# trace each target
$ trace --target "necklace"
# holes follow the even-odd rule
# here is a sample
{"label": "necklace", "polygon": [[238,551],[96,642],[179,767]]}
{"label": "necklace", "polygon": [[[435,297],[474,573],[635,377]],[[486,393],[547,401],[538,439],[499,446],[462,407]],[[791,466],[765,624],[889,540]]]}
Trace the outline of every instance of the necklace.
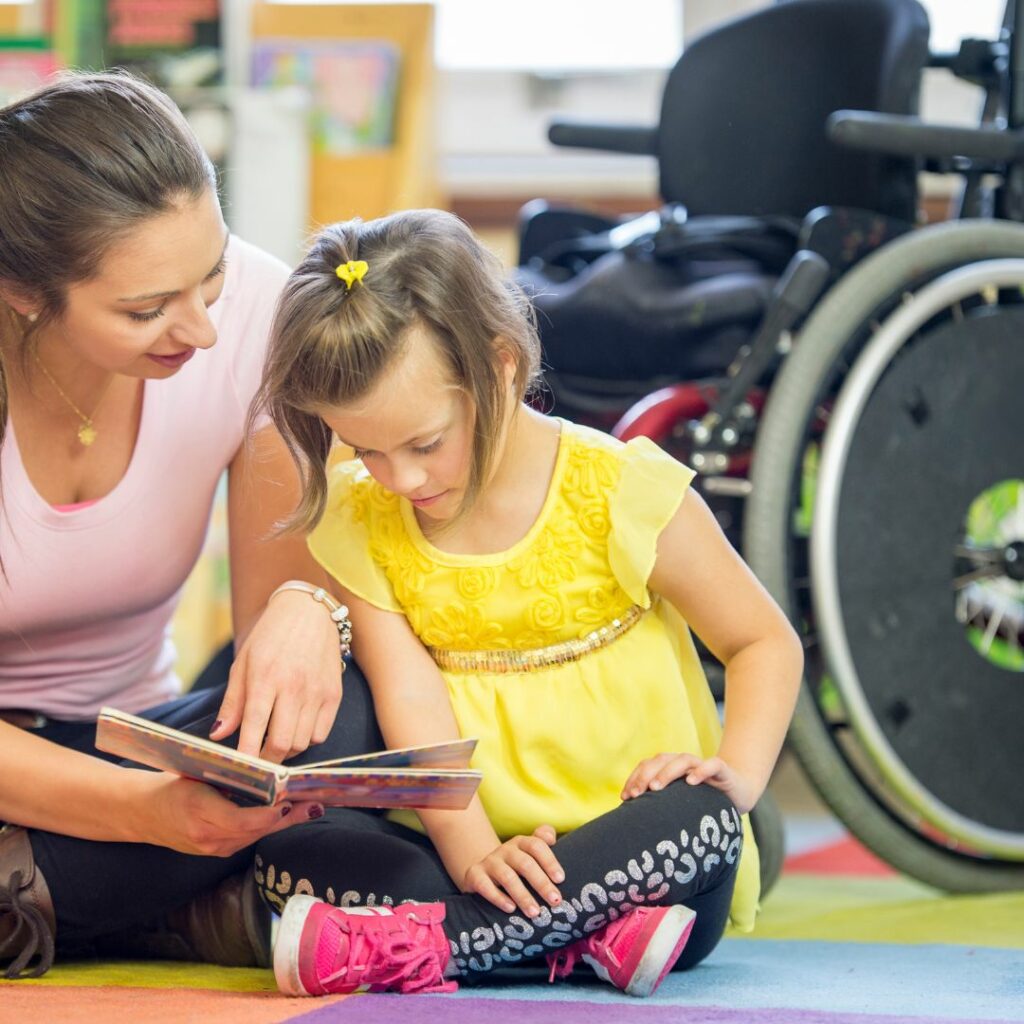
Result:
{"label": "necklace", "polygon": [[82,446],[89,447],[94,443],[98,435],[93,420],[99,407],[106,395],[113,380],[113,375],[101,394],[94,407],[91,415],[86,415],[72,400],[64,391],[36,354],[35,360],[41,371],[66,404],[74,411],[81,421],[81,425],[77,428],[77,437]]}

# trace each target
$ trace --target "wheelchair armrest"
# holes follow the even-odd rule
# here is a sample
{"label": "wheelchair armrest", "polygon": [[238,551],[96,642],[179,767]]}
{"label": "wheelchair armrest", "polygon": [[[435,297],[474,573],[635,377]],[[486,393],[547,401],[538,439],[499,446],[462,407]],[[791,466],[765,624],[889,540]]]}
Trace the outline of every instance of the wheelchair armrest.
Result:
{"label": "wheelchair armrest", "polygon": [[1004,162],[1018,160],[1024,157],[1024,132],[987,126],[971,127],[926,124],[914,116],[885,114],[865,111],[840,110],[832,113],[827,120],[828,135],[834,141],[847,147],[910,157],[953,158],[957,157]]}
{"label": "wheelchair armrest", "polygon": [[656,155],[658,132],[656,127],[602,124],[568,121],[554,121],[549,125],[548,136],[550,142],[558,146],[593,149],[641,155]]}

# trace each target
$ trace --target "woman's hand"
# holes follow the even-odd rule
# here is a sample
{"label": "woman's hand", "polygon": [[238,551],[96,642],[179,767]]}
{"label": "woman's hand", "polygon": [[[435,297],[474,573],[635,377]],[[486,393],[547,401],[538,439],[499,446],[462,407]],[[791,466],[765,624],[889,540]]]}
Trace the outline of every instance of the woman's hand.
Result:
{"label": "woman's hand", "polygon": [[719,757],[704,758],[688,753],[671,754],[663,753],[642,761],[627,779],[620,796],[624,800],[634,798],[649,790],[658,791],[674,781],[684,779],[690,786],[705,783],[724,792],[741,814],[750,811],[761,793],[751,781],[738,773]]}
{"label": "woman's hand", "polygon": [[323,805],[306,802],[288,802],[269,807],[239,807],[210,786],[167,773],[125,769],[135,776],[126,788],[134,797],[128,816],[132,820],[132,840],[166,847],[187,854],[227,857],[253,844],[264,836],[323,815]]}
{"label": "woman's hand", "polygon": [[241,727],[238,748],[241,752],[260,756],[278,763],[324,741],[332,727],[342,697],[342,668],[338,630],[326,607],[300,591],[283,591],[271,600],[247,637],[232,666],[225,696],[210,738],[220,741]]}
{"label": "woman's hand", "polygon": [[536,916],[540,911],[536,898],[526,887],[526,882],[552,907],[561,903],[561,895],[556,885],[564,880],[564,872],[551,850],[556,840],[555,830],[549,825],[542,825],[535,830],[532,836],[516,836],[503,843],[480,861],[467,869],[462,887],[464,891],[477,893],[505,912],[510,913],[517,907],[530,918]]}

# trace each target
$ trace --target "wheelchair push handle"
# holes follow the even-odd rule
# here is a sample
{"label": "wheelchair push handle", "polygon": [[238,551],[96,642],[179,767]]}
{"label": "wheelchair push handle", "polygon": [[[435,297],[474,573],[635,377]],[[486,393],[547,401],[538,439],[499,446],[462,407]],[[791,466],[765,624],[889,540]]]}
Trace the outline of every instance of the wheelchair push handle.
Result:
{"label": "wheelchair push handle", "polygon": [[548,129],[549,142],[557,146],[593,149],[639,155],[653,156],[657,154],[658,128],[630,125],[600,124],[568,120],[560,120],[551,122]]}
{"label": "wheelchair push handle", "polygon": [[832,140],[846,147],[903,156],[954,159],[958,157],[1000,163],[1009,163],[1024,160],[1024,131],[984,126],[974,128],[924,123],[914,116],[884,114],[865,111],[840,110],[832,113],[827,120],[827,133]]}

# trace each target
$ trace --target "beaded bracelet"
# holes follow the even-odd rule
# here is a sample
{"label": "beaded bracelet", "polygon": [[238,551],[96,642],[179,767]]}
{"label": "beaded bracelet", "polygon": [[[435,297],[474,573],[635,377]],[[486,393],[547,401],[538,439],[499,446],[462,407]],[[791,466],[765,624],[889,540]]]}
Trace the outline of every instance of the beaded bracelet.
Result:
{"label": "beaded bracelet", "polygon": [[332,620],[338,629],[342,658],[351,651],[352,627],[347,606],[339,603],[322,587],[317,587],[302,581],[288,581],[277,587],[268,598],[268,602],[283,591],[292,590],[302,592],[310,595],[314,600],[324,605],[328,610]]}

